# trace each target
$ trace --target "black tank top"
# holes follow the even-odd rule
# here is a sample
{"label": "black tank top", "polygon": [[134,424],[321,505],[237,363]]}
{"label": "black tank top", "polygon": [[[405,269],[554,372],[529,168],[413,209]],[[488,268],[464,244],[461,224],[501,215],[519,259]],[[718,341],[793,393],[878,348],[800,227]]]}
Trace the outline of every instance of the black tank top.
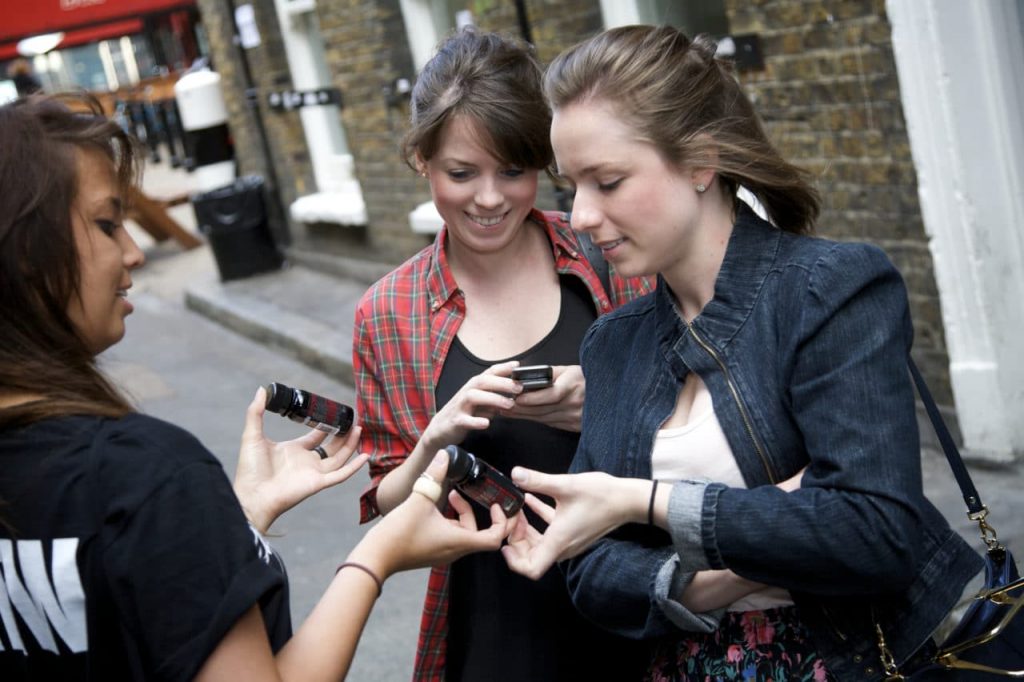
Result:
{"label": "black tank top", "polygon": [[[635,644],[598,629],[578,614],[571,602],[563,574],[556,566],[536,583],[509,570],[499,551],[467,556],[451,565],[449,589],[449,627],[447,640],[446,681],[485,681],[489,682],[603,679],[640,679],[643,661],[626,653],[636,649]],[[456,338],[446,359],[435,393],[437,405],[444,405],[471,378],[495,363],[518,359],[521,364],[579,365],[579,347],[584,334],[597,315],[587,287],[575,276],[561,276],[561,304],[559,318],[551,332],[537,344],[518,356],[491,360],[476,358]],[[486,431],[472,431],[461,445],[507,475],[515,464],[550,473],[565,473],[575,453],[579,435],[527,420],[495,417]],[[473,503],[479,526],[490,525],[489,513]],[[544,524],[528,510],[531,524],[543,531]]]}

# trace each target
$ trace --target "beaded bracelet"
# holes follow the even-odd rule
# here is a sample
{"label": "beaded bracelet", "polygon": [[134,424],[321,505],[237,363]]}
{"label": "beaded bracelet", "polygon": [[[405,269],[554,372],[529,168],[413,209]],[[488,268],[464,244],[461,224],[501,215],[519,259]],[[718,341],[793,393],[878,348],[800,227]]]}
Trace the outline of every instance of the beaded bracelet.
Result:
{"label": "beaded bracelet", "polygon": [[364,565],[356,562],[346,561],[337,567],[336,574],[346,567],[354,567],[364,572],[372,578],[378,587],[378,597],[382,595],[383,587],[383,582],[371,569]]}

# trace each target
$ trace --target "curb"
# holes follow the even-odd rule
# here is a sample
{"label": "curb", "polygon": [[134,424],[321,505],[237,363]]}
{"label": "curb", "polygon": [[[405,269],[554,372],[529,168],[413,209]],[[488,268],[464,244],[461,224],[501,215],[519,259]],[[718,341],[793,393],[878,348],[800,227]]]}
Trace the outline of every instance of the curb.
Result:
{"label": "curb", "polygon": [[187,286],[184,296],[186,308],[261,344],[275,348],[347,385],[353,385],[351,358],[351,335],[340,333],[328,325],[290,311],[268,302],[235,290],[230,292],[218,281]]}

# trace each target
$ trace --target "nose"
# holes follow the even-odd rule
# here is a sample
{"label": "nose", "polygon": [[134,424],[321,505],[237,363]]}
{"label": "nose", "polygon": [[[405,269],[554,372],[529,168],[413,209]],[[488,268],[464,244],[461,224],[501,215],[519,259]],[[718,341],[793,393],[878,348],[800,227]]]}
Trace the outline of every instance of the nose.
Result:
{"label": "nose", "polygon": [[474,195],[474,202],[482,208],[491,209],[498,207],[504,202],[504,196],[494,178],[481,178]]}
{"label": "nose", "polygon": [[588,198],[586,192],[578,190],[575,196],[570,217],[570,223],[572,228],[579,232],[584,232],[595,228],[600,224],[601,216],[595,205]]}
{"label": "nose", "polygon": [[123,254],[123,263],[128,270],[134,270],[144,265],[146,259],[144,254],[126,228],[122,227],[119,231],[119,242],[121,246]]}

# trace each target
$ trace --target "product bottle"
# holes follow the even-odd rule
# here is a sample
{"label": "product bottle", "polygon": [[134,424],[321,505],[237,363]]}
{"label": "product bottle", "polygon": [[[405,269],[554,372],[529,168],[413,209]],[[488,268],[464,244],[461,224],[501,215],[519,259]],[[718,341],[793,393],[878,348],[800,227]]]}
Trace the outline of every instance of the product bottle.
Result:
{"label": "product bottle", "polygon": [[489,509],[491,505],[497,503],[507,517],[513,517],[524,505],[524,494],[509,478],[479,458],[456,445],[449,445],[445,449],[449,456],[449,465],[445,479],[468,497]]}
{"label": "product bottle", "polygon": [[346,434],[353,424],[354,412],[349,406],[300,389],[296,389],[274,381],[266,387],[266,409],[279,414],[297,422],[331,434],[340,435]]}

